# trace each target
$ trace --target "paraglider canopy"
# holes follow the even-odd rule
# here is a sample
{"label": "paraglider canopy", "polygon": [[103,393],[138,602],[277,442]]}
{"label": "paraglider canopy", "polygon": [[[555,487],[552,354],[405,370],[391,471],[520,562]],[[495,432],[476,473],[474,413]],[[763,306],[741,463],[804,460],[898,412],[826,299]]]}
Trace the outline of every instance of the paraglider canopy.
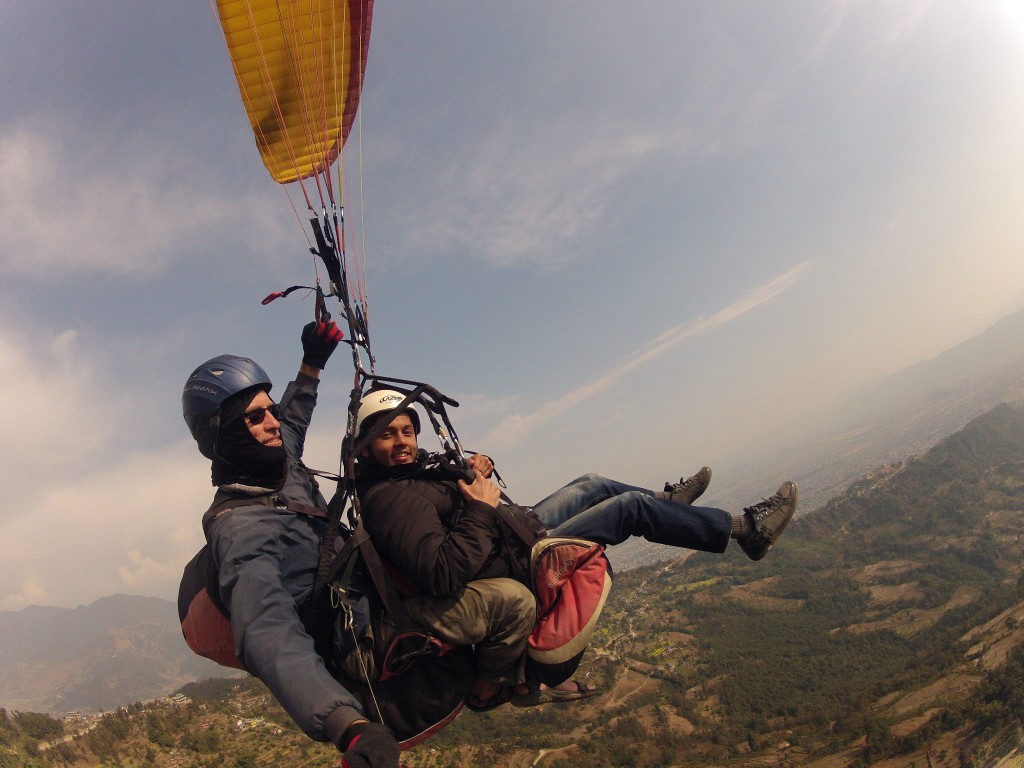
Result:
{"label": "paraglider canopy", "polygon": [[217,0],[218,12],[238,85],[264,164],[275,181],[282,184],[326,172],[340,153],[354,120],[358,106],[368,47],[373,0]]}

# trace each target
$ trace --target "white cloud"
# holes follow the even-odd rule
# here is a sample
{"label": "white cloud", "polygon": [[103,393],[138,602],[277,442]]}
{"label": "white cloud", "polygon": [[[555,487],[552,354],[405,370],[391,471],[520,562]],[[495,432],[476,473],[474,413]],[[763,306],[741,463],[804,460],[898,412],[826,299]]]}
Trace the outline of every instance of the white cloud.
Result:
{"label": "white cloud", "polygon": [[15,507],[38,490],[35,486],[51,475],[65,473],[101,451],[109,438],[111,426],[108,416],[115,405],[96,398],[100,377],[95,365],[76,350],[77,333],[71,329],[59,332],[50,340],[43,331],[36,336],[16,335],[8,328],[0,337],[0,399],[5,405],[5,432],[16,439],[6,441],[0,452],[4,466],[9,468],[20,467],[18,482],[5,491]]}
{"label": "white cloud", "polygon": [[212,498],[208,466],[176,424],[173,443],[146,447],[147,393],[111,389],[107,360],[132,342],[111,338],[109,347],[97,349],[77,331],[15,330],[0,322],[0,401],[5,402],[5,441],[0,450],[0,466],[6,467],[5,503],[0,512],[0,610],[19,609],[30,604],[74,605],[117,591],[173,597],[182,567],[202,543],[201,515]]}
{"label": "white cloud", "polygon": [[583,119],[588,128],[584,135],[579,134],[580,114],[530,131],[522,123],[508,124],[484,137],[476,146],[463,146],[440,182],[433,185],[439,191],[427,205],[419,204],[407,228],[418,240],[407,247],[418,253],[426,242],[438,252],[466,250],[494,264],[503,265],[527,259],[557,266],[575,257],[581,238],[610,225],[618,215],[614,207],[630,175],[652,168],[678,168],[697,161],[715,146],[711,138],[702,143],[684,128],[635,125],[607,119]]}
{"label": "white cloud", "polygon": [[[6,405],[4,427],[9,438],[0,449],[0,466],[5,467],[4,505],[0,509],[0,610],[17,610],[31,604],[76,605],[116,592],[174,597],[183,566],[202,545],[201,517],[212,498],[208,461],[200,457],[177,415],[163,426],[160,414],[178,409],[154,405],[151,392],[111,388],[107,361],[135,342],[121,338],[108,339],[109,347],[95,348],[76,331],[16,331],[0,322],[0,398]],[[318,437],[311,441],[311,465],[328,470],[337,470],[337,418],[317,418]],[[148,430],[155,425],[157,437],[170,435],[154,445]]]}
{"label": "white cloud", "polygon": [[89,155],[79,151],[81,137],[22,127],[0,136],[0,230],[3,234],[0,264],[6,271],[34,274],[85,272],[148,274],[160,271],[170,260],[190,257],[200,248],[207,250],[227,238],[243,247],[262,251],[270,243],[279,242],[278,215],[261,215],[273,195],[249,196],[230,192],[217,183],[203,183],[204,172],[191,157],[176,157],[169,148],[151,144],[143,154],[126,148],[104,146],[101,135],[92,137]]}
{"label": "white cloud", "polygon": [[802,262],[781,275],[751,291],[709,317],[701,317],[689,324],[675,326],[648,342],[635,353],[603,375],[543,404],[531,412],[524,414],[514,414],[507,417],[483,439],[483,444],[506,447],[516,444],[540,425],[549,422],[566,411],[580,406],[598,394],[608,389],[629,373],[658,358],[683,341],[709,333],[773,300],[796,283],[802,273],[810,266],[810,262]]}
{"label": "white cloud", "polygon": [[4,588],[13,590],[4,596],[0,603],[0,610],[17,610],[32,605],[41,605],[52,604],[52,597],[40,583],[32,579],[24,579],[19,582],[12,578],[11,582],[12,586]]}
{"label": "white cloud", "polygon": [[0,551],[4,569],[0,573],[0,609],[17,610],[31,603],[64,605],[90,602],[98,597],[117,592],[141,593],[173,598],[183,566],[202,544],[201,516],[212,496],[205,464],[188,441],[181,442],[128,456],[101,470],[76,480],[53,476],[47,486],[39,488],[16,519],[0,523]]}
{"label": "white cloud", "polygon": [[820,59],[830,47],[841,29],[850,4],[850,0],[838,0],[823,7],[820,12],[824,22],[817,39],[811,49],[810,60]]}
{"label": "white cloud", "polygon": [[[891,0],[878,5],[878,13],[871,14],[872,36],[887,45],[896,45],[906,40],[917,30],[931,8],[932,0]],[[862,4],[855,3],[850,0],[836,0],[819,8],[818,16],[823,21],[817,32],[817,37],[810,49],[809,60],[814,61],[821,59],[837,41],[850,17],[865,10]]]}
{"label": "white cloud", "polygon": [[910,37],[918,28],[930,10],[932,0],[905,0],[901,3],[893,3],[890,7],[893,13],[889,26],[885,31],[891,44],[896,44]]}

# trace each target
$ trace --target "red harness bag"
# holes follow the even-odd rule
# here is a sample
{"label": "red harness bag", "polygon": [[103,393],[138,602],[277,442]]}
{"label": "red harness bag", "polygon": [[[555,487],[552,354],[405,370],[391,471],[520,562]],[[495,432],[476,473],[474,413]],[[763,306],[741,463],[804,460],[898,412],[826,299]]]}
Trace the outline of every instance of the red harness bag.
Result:
{"label": "red harness bag", "polygon": [[209,591],[217,589],[216,569],[209,545],[204,545],[194,558],[186,565],[179,588],[178,609],[183,635],[190,649],[195,653],[225,666],[245,670],[244,666],[235,653],[230,621],[223,607]]}
{"label": "red harness bag", "polygon": [[527,676],[551,686],[567,681],[576,670],[597,624],[612,585],[611,568],[602,545],[583,539],[551,537],[540,539],[531,549],[530,570],[534,592],[538,602],[538,616],[537,623],[528,641],[527,656]]}

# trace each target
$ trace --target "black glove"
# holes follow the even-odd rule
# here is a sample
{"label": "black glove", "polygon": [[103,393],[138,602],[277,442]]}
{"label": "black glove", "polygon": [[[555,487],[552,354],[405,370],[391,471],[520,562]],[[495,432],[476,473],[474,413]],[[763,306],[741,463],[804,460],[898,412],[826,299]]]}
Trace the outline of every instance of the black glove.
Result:
{"label": "black glove", "polygon": [[344,750],[342,764],[344,768],[398,768],[400,749],[397,741],[389,728],[381,724],[365,722],[354,723],[346,731],[340,743],[348,745]]}
{"label": "black glove", "polygon": [[312,322],[304,326],[301,336],[301,340],[304,354],[301,362],[319,369],[324,369],[327,361],[336,348],[343,337],[343,333],[333,321],[326,323]]}

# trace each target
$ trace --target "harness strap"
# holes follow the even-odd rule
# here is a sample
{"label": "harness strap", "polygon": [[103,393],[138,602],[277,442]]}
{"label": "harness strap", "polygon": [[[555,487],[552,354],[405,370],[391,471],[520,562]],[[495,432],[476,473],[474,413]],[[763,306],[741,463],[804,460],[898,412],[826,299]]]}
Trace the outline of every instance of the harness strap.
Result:
{"label": "harness strap", "polygon": [[340,551],[331,559],[327,561],[327,565],[318,574],[310,602],[314,603],[319,599],[327,585],[333,581],[339,572],[344,568],[346,572],[338,582],[346,590],[351,580],[351,576],[356,560],[354,556],[368,535],[360,524],[348,538]]}
{"label": "harness strap", "polygon": [[[387,573],[383,561],[367,535],[364,540],[360,542],[359,549],[379,596],[384,604],[385,610],[398,626],[406,626],[412,624],[394,585]],[[361,520],[356,529],[362,529]]]}
{"label": "harness strap", "polygon": [[505,504],[500,504],[498,508],[499,514],[502,520],[516,535],[527,547],[532,547],[541,537],[537,532],[532,530]]}
{"label": "harness strap", "polygon": [[[411,623],[400,596],[387,572],[386,568],[363,525],[362,520],[358,519],[354,529],[339,552],[332,558],[321,557],[313,593],[309,603],[317,606],[324,590],[344,567],[344,573],[337,583],[341,591],[347,592],[356,561],[356,551],[360,554],[374,585],[376,592],[383,602],[386,612],[398,626],[405,626]],[[333,508],[327,520],[334,521],[341,515],[336,517]],[[329,506],[337,506],[341,504],[334,498]],[[328,530],[325,541],[332,539]]]}
{"label": "harness strap", "polygon": [[249,496],[233,495],[218,502],[216,499],[204,515],[202,523],[207,540],[209,540],[209,530],[214,521],[224,514],[233,509],[244,506],[265,506],[285,509],[296,514],[324,519],[328,517],[328,512],[316,506],[297,502],[286,502],[277,492],[259,496]]}
{"label": "harness strap", "polygon": [[328,518],[328,513],[320,508],[313,505],[294,503],[289,503],[283,507],[294,513],[324,519]]}
{"label": "harness strap", "polygon": [[[310,604],[318,605],[324,589],[332,576],[332,563],[340,557],[340,552],[337,557],[333,555],[335,544],[340,528],[340,522],[345,504],[346,494],[339,490],[328,504],[328,510],[324,517],[328,520],[318,560],[317,573],[313,592],[310,598]],[[348,541],[341,552],[345,552],[348,547]]]}

